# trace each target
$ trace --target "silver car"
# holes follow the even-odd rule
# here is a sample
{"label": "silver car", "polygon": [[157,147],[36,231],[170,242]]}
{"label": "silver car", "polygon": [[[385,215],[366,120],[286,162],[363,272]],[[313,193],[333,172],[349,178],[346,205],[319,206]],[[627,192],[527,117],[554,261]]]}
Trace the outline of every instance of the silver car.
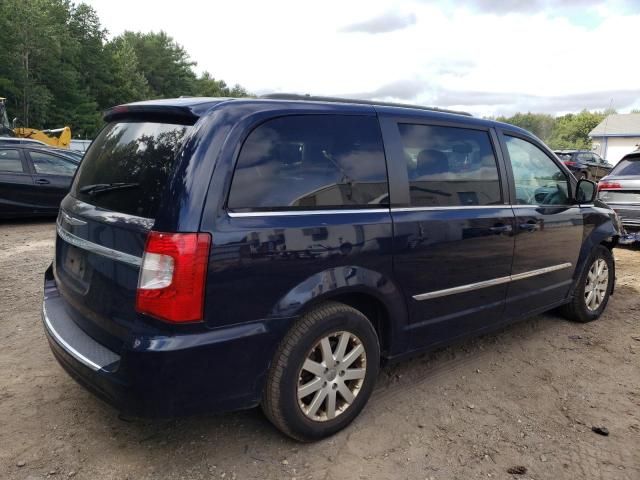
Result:
{"label": "silver car", "polygon": [[599,195],[599,199],[608,204],[619,216],[625,229],[629,231],[634,230],[640,230],[640,149],[626,155],[613,169],[606,177],[602,178],[598,185]]}

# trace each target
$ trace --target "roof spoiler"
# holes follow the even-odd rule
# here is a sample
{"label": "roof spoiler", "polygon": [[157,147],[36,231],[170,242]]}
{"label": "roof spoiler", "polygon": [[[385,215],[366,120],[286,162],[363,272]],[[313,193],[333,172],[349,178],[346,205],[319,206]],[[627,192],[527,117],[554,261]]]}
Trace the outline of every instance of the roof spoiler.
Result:
{"label": "roof spoiler", "polygon": [[118,105],[103,112],[103,119],[107,122],[127,118],[155,117],[158,116],[182,123],[186,123],[193,124],[198,120],[199,116],[195,114],[189,106],[164,105],[144,104],[126,104],[124,105]]}

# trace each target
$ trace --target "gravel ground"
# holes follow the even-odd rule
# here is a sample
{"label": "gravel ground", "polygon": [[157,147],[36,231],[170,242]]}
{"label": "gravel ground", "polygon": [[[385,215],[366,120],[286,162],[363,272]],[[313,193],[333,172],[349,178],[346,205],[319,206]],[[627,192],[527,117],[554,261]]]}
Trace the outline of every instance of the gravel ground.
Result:
{"label": "gravel ground", "polygon": [[[104,479],[296,478],[301,479],[375,478],[458,479],[497,478],[556,479],[640,479],[640,250],[615,249],[618,266],[617,291],[601,320],[586,325],[569,323],[551,314],[542,315],[499,332],[383,369],[374,394],[363,414],[347,430],[327,440],[311,445],[298,444],[282,436],[267,422],[259,410],[168,421],[124,421],[111,409],[73,382],[56,363],[49,350],[40,321],[42,275],[53,255],[54,224],[50,221],[0,223],[0,477],[11,479],[63,478]],[[594,433],[591,426],[605,426],[610,432],[609,437]],[[513,467],[527,468],[522,476],[507,473]]]}

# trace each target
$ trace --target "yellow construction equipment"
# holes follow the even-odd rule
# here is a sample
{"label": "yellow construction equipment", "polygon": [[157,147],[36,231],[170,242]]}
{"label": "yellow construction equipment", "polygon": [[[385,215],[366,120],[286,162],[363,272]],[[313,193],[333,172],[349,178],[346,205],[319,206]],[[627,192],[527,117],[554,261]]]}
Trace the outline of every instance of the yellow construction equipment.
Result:
{"label": "yellow construction equipment", "polygon": [[71,129],[67,126],[57,129],[45,130],[41,130],[25,127],[16,127],[9,122],[6,111],[5,98],[0,97],[0,136],[9,136],[32,139],[40,141],[48,145],[60,148],[69,148],[71,141]]}

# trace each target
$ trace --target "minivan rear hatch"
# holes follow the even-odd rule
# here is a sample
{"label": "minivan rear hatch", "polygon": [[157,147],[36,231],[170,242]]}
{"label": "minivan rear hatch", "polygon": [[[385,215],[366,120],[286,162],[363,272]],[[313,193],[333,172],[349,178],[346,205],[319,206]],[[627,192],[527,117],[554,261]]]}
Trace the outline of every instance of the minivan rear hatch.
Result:
{"label": "minivan rear hatch", "polygon": [[141,316],[135,312],[136,292],[140,266],[148,233],[153,227],[158,210],[179,161],[179,152],[195,120],[174,115],[162,117],[154,113],[153,117],[137,115],[115,115],[92,143],[79,168],[69,194],[62,203],[57,223],[56,257],[54,264],[54,274],[58,289],[66,302],[68,312],[78,326],[95,339],[113,350],[118,351],[127,335],[131,333]]}

